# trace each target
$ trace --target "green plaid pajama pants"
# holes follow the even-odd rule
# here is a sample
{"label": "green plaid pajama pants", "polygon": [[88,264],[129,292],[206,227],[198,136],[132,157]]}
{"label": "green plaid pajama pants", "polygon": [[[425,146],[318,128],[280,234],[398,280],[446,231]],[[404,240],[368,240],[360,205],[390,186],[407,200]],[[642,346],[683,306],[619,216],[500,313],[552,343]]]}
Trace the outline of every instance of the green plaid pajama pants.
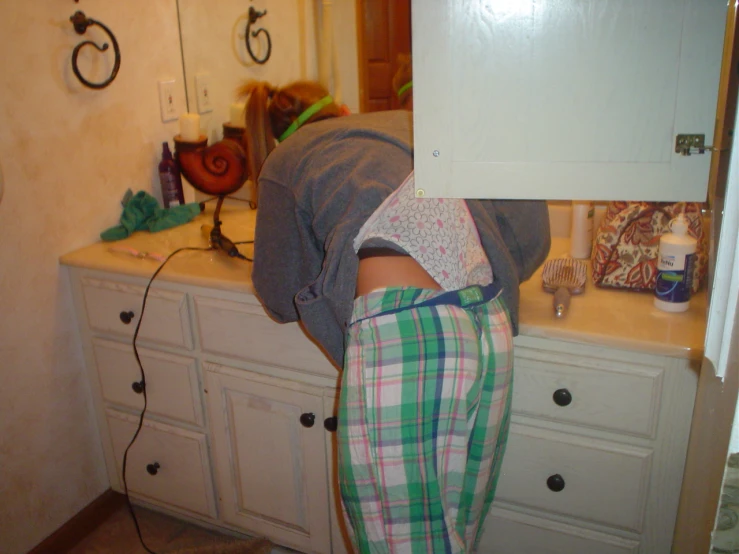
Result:
{"label": "green plaid pajama pants", "polygon": [[355,300],[341,385],[338,423],[338,475],[344,513],[356,549],[361,553],[474,553],[481,533],[481,527],[493,499],[509,427],[513,356],[511,322],[496,285],[450,292],[405,287],[381,289]]}

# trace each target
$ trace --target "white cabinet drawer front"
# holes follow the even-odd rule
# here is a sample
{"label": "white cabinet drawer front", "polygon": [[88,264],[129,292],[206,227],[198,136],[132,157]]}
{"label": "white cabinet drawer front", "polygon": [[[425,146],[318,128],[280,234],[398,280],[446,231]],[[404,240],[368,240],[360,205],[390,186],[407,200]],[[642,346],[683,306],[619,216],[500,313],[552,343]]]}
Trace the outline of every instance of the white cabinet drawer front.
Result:
{"label": "white cabinet drawer front", "polygon": [[[117,334],[132,337],[141,315],[145,287],[85,277],[82,281],[87,316],[91,328],[100,332]],[[138,337],[142,340],[146,340],[176,347],[192,349],[192,336],[189,325],[186,295],[182,293],[151,288],[148,294],[143,319]]]}
{"label": "white cabinet drawer front", "polygon": [[[142,498],[161,502],[196,513],[216,518],[215,503],[205,434],[191,432],[173,427],[146,421],[129,452],[127,460],[127,483],[130,492]],[[122,461],[125,450],[134,435],[137,424],[136,418],[109,410],[107,416],[118,472],[122,477]],[[153,476],[148,470],[157,471]]]}
{"label": "white cabinet drawer front", "polygon": [[[200,389],[195,359],[146,349],[139,347],[138,352],[145,373],[147,400],[147,415],[158,415],[197,425],[203,425],[203,412],[199,389]],[[144,404],[143,394],[134,391],[133,384],[141,382],[141,374],[131,345],[95,338],[93,342],[94,353],[103,397],[106,401],[140,410]]]}
{"label": "white cabinet drawer front", "polygon": [[599,429],[626,433],[651,438],[655,435],[661,397],[663,369],[655,367],[636,367],[599,359],[579,358],[576,363],[560,354],[549,353],[550,360],[536,359],[535,353],[521,349],[515,357],[513,407],[514,413],[550,420],[576,424]]}
{"label": "white cabinet drawer front", "polygon": [[[512,424],[495,499],[563,515],[567,515],[624,529],[638,532],[642,530],[647,495],[652,453],[644,449]],[[556,488],[557,475],[565,487],[557,492],[550,489],[550,484]]]}
{"label": "white cabinet drawer front", "polygon": [[583,529],[573,526],[514,513],[499,509],[494,506],[486,521],[478,552],[480,554],[636,554],[639,550],[639,542]]}
{"label": "white cabinet drawer front", "polygon": [[333,377],[337,377],[337,371],[331,364],[318,347],[309,340],[296,323],[278,324],[268,317],[256,298],[250,303],[241,303],[194,296],[198,328],[202,350],[209,353],[218,354]]}

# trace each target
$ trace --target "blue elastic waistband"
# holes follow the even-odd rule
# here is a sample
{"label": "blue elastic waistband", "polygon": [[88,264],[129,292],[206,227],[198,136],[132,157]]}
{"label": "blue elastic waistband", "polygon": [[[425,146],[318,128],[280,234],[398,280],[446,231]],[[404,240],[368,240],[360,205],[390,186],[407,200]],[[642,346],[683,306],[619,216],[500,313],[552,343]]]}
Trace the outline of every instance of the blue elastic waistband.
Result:
{"label": "blue elastic waistband", "polygon": [[[424,300],[417,301],[413,299],[420,294],[432,292],[427,289],[406,289],[402,291],[394,291],[394,294],[407,294],[406,298],[396,297],[396,305],[387,309],[370,309],[369,313],[364,309],[364,314],[355,319],[352,323],[380,315],[394,314],[405,310],[432,306],[451,305],[463,308],[468,308],[487,303],[501,295],[502,288],[498,283],[494,282],[486,286],[474,285],[453,291],[442,292]],[[376,308],[380,306],[375,304]]]}

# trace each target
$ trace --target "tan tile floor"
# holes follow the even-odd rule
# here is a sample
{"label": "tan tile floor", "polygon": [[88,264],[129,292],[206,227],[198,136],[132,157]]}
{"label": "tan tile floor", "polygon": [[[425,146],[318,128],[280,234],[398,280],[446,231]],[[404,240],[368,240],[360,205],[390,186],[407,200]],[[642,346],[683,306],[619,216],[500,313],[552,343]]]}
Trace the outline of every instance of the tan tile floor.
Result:
{"label": "tan tile floor", "polygon": [[[134,508],[145,543],[150,550],[158,554],[268,554],[288,551],[276,548],[268,540],[222,534],[138,506]],[[69,551],[69,554],[147,554],[138,537],[128,507],[124,505],[110,516],[104,523]]]}

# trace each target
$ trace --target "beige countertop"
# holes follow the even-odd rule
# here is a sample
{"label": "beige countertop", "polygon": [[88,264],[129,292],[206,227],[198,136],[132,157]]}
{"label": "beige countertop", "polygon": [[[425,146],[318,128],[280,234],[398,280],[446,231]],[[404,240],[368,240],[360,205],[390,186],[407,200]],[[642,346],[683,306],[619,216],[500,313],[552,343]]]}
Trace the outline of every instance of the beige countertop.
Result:
{"label": "beige countertop", "polygon": [[[560,320],[553,315],[552,296],[541,289],[541,267],[531,279],[521,286],[520,318],[520,334],[528,336],[582,342],[676,357],[700,360],[703,354],[707,302],[705,291],[692,298],[689,311],[681,313],[664,313],[653,306],[652,294],[601,289],[589,282],[581,295],[572,297],[568,314]],[[139,232],[124,240],[106,243],[99,242],[64,255],[60,261],[64,265],[150,278],[161,262],[150,257],[139,257],[116,250],[127,249],[165,256],[182,247],[207,247],[207,240],[201,231],[202,225],[212,225],[212,213],[206,212],[187,224],[157,233]],[[253,293],[250,277],[251,263],[214,251],[183,251],[173,256],[157,277],[162,280],[231,291]],[[221,214],[223,234],[236,243],[252,240],[256,212],[239,206],[224,206]],[[568,238],[553,238],[550,258],[566,255],[568,251]],[[238,245],[241,254],[252,258],[253,245]]]}

